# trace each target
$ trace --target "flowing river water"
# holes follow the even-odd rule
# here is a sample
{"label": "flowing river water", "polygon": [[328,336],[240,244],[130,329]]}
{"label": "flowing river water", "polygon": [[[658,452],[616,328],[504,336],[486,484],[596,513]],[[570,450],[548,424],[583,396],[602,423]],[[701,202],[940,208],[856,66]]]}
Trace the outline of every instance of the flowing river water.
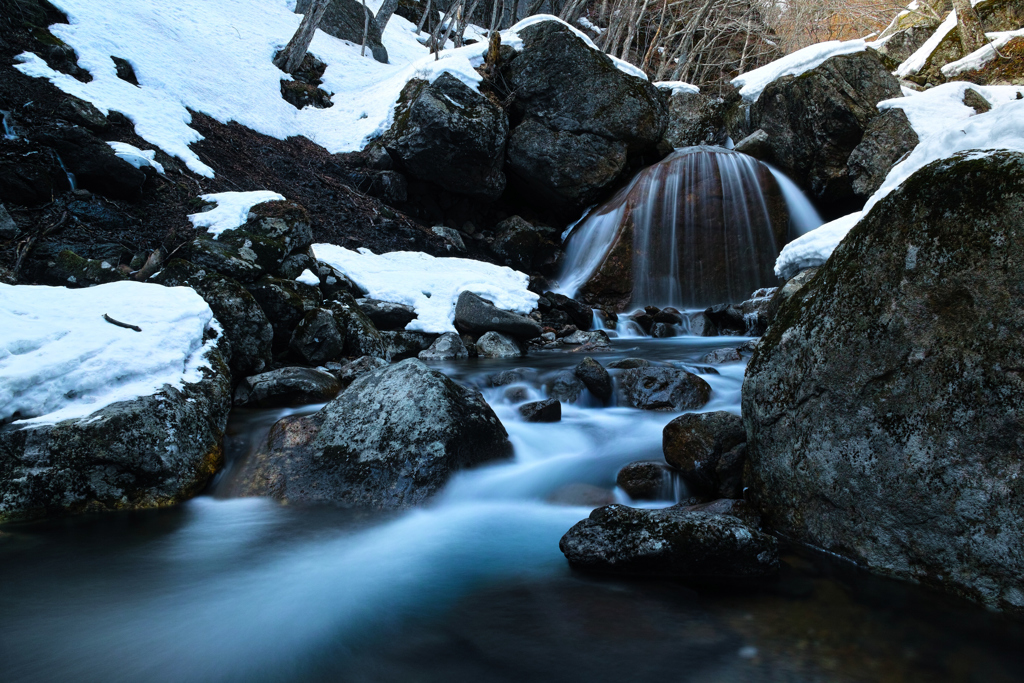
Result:
{"label": "flowing river water", "polygon": [[[557,546],[561,536],[595,506],[611,500],[630,502],[614,485],[617,469],[636,460],[661,458],[661,428],[676,415],[586,402],[564,406],[561,423],[534,424],[521,421],[515,403],[543,397],[545,375],[576,366],[581,354],[548,351],[517,360],[469,360],[435,366],[460,382],[479,387],[506,427],[515,448],[514,460],[461,473],[424,508],[392,513],[281,505],[264,499],[227,499],[217,496],[236,465],[264,438],[271,424],[285,414],[318,409],[234,411],[229,428],[226,469],[205,495],[170,509],[5,526],[0,531],[0,680],[14,683],[150,681],[703,681],[1010,681],[1024,678],[1021,624],[912,586],[866,576],[848,564],[805,551],[787,550],[779,580],[741,590],[664,581],[594,577],[571,572]],[[703,354],[742,338],[614,339],[612,352],[595,355],[601,362],[630,357],[694,368]],[[708,410],[738,410],[745,361],[701,373],[714,389]],[[519,386],[490,387],[486,377],[513,367],[525,369]]]}

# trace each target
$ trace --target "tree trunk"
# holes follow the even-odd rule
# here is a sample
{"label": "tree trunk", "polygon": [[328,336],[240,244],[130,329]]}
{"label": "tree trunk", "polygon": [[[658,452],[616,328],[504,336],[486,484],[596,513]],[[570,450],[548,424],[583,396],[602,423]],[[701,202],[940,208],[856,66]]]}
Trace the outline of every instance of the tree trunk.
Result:
{"label": "tree trunk", "polygon": [[384,0],[375,18],[382,34],[386,26],[398,5],[398,0]]}
{"label": "tree trunk", "polygon": [[368,34],[370,17],[370,13],[366,6],[365,0],[362,0],[362,6],[364,14],[364,29],[361,48],[361,56],[365,56],[365,50],[368,39]]}
{"label": "tree trunk", "polygon": [[329,5],[331,0],[313,0],[309,10],[303,17],[299,27],[285,48],[277,54],[273,61],[274,65],[286,73],[291,73],[297,69],[303,60],[317,28]]}
{"label": "tree trunk", "polygon": [[417,26],[416,32],[417,36],[423,29],[424,25],[427,21],[429,13],[430,13],[432,0],[427,0],[426,7],[424,12]]}
{"label": "tree trunk", "polygon": [[987,42],[977,13],[971,4],[970,0],[953,0],[953,5],[957,15],[957,21],[961,45],[965,56],[984,46]]}

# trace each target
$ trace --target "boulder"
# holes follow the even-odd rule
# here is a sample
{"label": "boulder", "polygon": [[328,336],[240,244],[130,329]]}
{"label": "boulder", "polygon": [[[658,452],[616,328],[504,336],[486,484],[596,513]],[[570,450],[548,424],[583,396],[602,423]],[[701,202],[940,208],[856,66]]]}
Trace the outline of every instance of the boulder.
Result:
{"label": "boulder", "polygon": [[[251,207],[246,221],[240,228],[243,232],[283,244],[286,254],[307,248],[312,244],[313,236],[308,213],[302,205],[287,199],[260,203]],[[314,268],[311,258],[305,262],[304,268]]]}
{"label": "boulder", "polygon": [[290,343],[293,331],[308,312],[319,309],[323,302],[319,290],[315,287],[287,279],[264,276],[247,289],[266,315],[273,329],[273,348],[275,352],[283,352]]}
{"label": "boulder", "polygon": [[246,462],[233,486],[236,495],[267,496],[291,503],[323,502],[380,509],[396,509],[421,503],[439,490],[456,471],[510,456],[512,449],[503,426],[480,395],[461,386],[414,358],[363,375],[320,411],[310,416],[285,418],[272,428],[266,444]]}
{"label": "boulder", "polygon": [[331,311],[323,308],[317,308],[306,313],[293,332],[289,345],[290,352],[306,364],[316,366],[335,360],[342,356],[345,349],[345,340]]}
{"label": "boulder", "polygon": [[128,276],[119,269],[113,267],[111,260],[85,258],[69,249],[63,249],[51,261],[47,261],[45,269],[38,276],[39,283],[54,286],[63,286],[71,288],[89,287],[97,285],[126,280]]}
{"label": "boulder", "polygon": [[852,180],[853,193],[865,199],[874,193],[880,186],[891,168],[918,145],[918,137],[902,109],[892,108],[883,112],[869,122],[862,140],[852,152],[847,163],[848,173]]}
{"label": "boulder", "polygon": [[593,324],[594,314],[591,308],[583,303],[564,295],[549,291],[544,293],[543,298],[547,300],[553,309],[564,312],[567,316],[578,329],[586,331],[591,329]]}
{"label": "boulder", "polygon": [[876,204],[841,243],[815,277],[784,304],[750,362],[743,387],[743,412],[748,438],[748,486],[771,527],[795,540],[847,557],[876,572],[937,587],[997,608],[1024,615],[1024,573],[1021,454],[1024,449],[1024,306],[1024,225],[1024,153],[968,152],[929,164]]}
{"label": "boulder", "polygon": [[913,26],[897,31],[888,37],[882,45],[876,48],[879,54],[888,62],[887,66],[892,70],[905,61],[921,47],[932,35],[939,24],[935,22],[927,25]]}
{"label": "boulder", "polygon": [[265,274],[278,271],[283,260],[288,253],[288,249],[282,240],[259,236],[241,229],[233,229],[224,231],[215,237],[206,232],[199,233],[192,243],[191,261],[198,266],[225,275],[245,284],[252,283]]}
{"label": "boulder", "polygon": [[561,403],[555,399],[548,399],[540,401],[524,404],[518,408],[521,415],[526,422],[557,422],[561,420]]}
{"label": "boulder", "polygon": [[402,304],[362,298],[356,300],[358,307],[370,320],[379,331],[393,331],[404,330],[405,326],[418,316],[412,307]]}
{"label": "boulder", "polygon": [[462,235],[456,229],[441,225],[441,226],[432,226],[431,231],[445,242],[447,251],[463,254],[467,251]]}
{"label": "boulder", "polygon": [[[717,492],[720,482],[716,472],[723,455],[746,441],[746,435],[742,419],[737,415],[723,411],[705,413],[689,413],[674,419],[663,429],[663,451],[667,462],[680,471],[685,480],[702,492]],[[733,465],[726,465],[724,471],[729,474]]]}
{"label": "boulder", "polygon": [[222,440],[231,404],[231,384],[230,373],[219,346],[208,351],[204,358],[209,364],[199,382],[166,387],[154,394],[112,404],[85,417],[52,423],[13,423],[0,427],[0,522],[71,514],[161,507],[183,501],[200,492],[223,463]]}
{"label": "boulder", "polygon": [[270,365],[274,330],[265,313],[254,297],[235,280],[198,268],[189,262],[179,259],[172,259],[149,281],[168,286],[188,286],[194,289],[206,302],[223,328],[226,341],[230,351],[230,367],[234,377],[244,377],[261,372]]}
{"label": "boulder", "polygon": [[881,100],[903,96],[898,81],[887,70],[878,54],[869,49],[862,52],[832,57],[814,69],[799,76],[784,76],[770,83],[750,109],[751,125],[767,132],[773,163],[826,209],[830,217],[839,217],[859,208],[847,166],[850,155],[861,141],[870,121],[878,115],[877,103]]}
{"label": "boulder", "polygon": [[352,296],[344,293],[339,293],[334,300],[329,303],[329,308],[333,314],[339,330],[344,333],[344,355],[353,358],[367,356],[388,359],[387,349],[383,338],[372,322],[360,309]]}
{"label": "boulder", "polygon": [[336,378],[339,383],[341,391],[345,389],[353,382],[364,375],[389,365],[388,361],[383,359],[370,356],[364,356],[354,360],[343,364],[339,363],[328,363],[326,366],[329,372]]}
{"label": "boulder", "polygon": [[419,359],[436,361],[459,360],[469,358],[469,353],[461,337],[456,332],[448,332],[439,336],[427,350],[421,351],[418,355]]}
{"label": "boulder", "polygon": [[612,379],[606,369],[597,361],[590,357],[585,357],[574,369],[574,373],[594,396],[603,402],[611,398],[613,391]]}
{"label": "boulder", "polygon": [[536,227],[518,216],[513,216],[495,225],[495,238],[490,246],[491,250],[500,261],[511,268],[525,272],[538,267],[551,260],[558,248],[547,236],[554,231],[549,228]]}
{"label": "boulder", "polygon": [[476,342],[476,349],[479,357],[500,358],[505,358],[518,357],[524,355],[516,340],[506,335],[494,331],[483,334]]}
{"label": "boulder", "polygon": [[676,148],[704,145],[724,146],[728,137],[724,113],[727,103],[725,99],[692,92],[681,91],[670,95],[667,99],[667,123],[661,143],[662,149],[668,152]]}
{"label": "boulder", "polygon": [[571,28],[557,21],[541,21],[518,32],[523,44],[519,54],[502,65],[502,77],[509,92],[514,94],[511,107],[513,118],[522,121],[513,132],[509,147],[509,167],[540,200],[557,203],[566,211],[584,205],[617,180],[625,166],[626,158],[652,150],[661,138],[666,124],[666,109],[661,95],[649,81],[621,71],[608,56],[584,42]]}
{"label": "boulder", "polygon": [[671,500],[673,493],[672,469],[662,462],[648,461],[631,463],[622,468],[616,476],[616,484],[633,500]]}
{"label": "boulder", "polygon": [[816,275],[820,268],[818,267],[812,267],[801,271],[791,278],[781,287],[774,293],[768,305],[766,313],[769,325],[774,319],[783,304],[791,298],[805,286]]}
{"label": "boulder", "polygon": [[684,370],[666,367],[647,367],[626,370],[619,378],[620,392],[626,404],[645,410],[678,411],[700,408],[710,400],[711,388],[703,379]]}
{"label": "boulder", "polygon": [[463,291],[458,297],[455,314],[455,327],[464,333],[471,334],[482,334],[489,331],[501,332],[518,339],[530,339],[540,336],[542,329],[539,323],[524,315],[498,309],[493,305],[470,291]]}
{"label": "boulder", "polygon": [[706,312],[701,311],[688,316],[689,335],[701,337],[716,336],[719,334],[717,327]]}
{"label": "boulder", "polygon": [[763,161],[769,161],[773,158],[768,134],[762,129],[757,129],[752,133],[743,138],[734,145],[734,151],[748,155]]}
{"label": "boulder", "polygon": [[380,335],[384,343],[386,352],[393,362],[412,357],[417,357],[420,352],[429,349],[439,335],[431,333],[401,330],[403,331],[381,331]]}
{"label": "boulder", "polygon": [[717,582],[735,582],[773,576],[779,572],[778,543],[774,538],[744,523],[736,517],[705,512],[689,512],[674,508],[655,510],[639,509],[613,504],[593,511],[589,518],[578,523],[562,537],[559,546],[572,568],[591,572],[669,577]]}
{"label": "boulder", "polygon": [[447,72],[431,83],[418,79],[411,80],[402,91],[394,116],[394,123],[382,139],[382,143],[397,165],[409,175],[435,184],[451,192],[493,198],[500,196],[506,184],[503,171],[509,119],[503,110]]}
{"label": "boulder", "polygon": [[300,277],[304,271],[309,270],[314,273],[317,269],[315,260],[305,253],[293,253],[284,259],[276,272],[276,276],[286,279],[290,279],[294,280]]}
{"label": "boulder", "polygon": [[117,156],[105,142],[83,128],[75,126],[51,128],[35,137],[36,141],[51,148],[56,152],[67,171],[73,175],[78,188],[86,189],[108,198],[131,201],[141,199],[143,186],[147,177],[145,173]]}
{"label": "boulder", "polygon": [[306,403],[316,403],[327,402],[336,396],[341,389],[340,381],[333,375],[318,369],[299,367],[287,367],[244,378],[234,392],[234,406],[251,406],[264,407],[285,406]]}
{"label": "boulder", "polygon": [[607,367],[613,369],[621,369],[626,370],[631,369],[652,367],[651,362],[645,359],[635,358],[627,358],[621,360],[613,361],[608,363]]}
{"label": "boulder", "polygon": [[[331,0],[317,28],[331,36],[359,45],[363,43],[364,29],[368,27],[366,31],[366,45],[375,61],[388,64],[388,53],[382,42],[382,32],[371,11],[357,0]],[[303,15],[309,12],[313,0],[296,0],[295,12]]]}
{"label": "boulder", "polygon": [[745,336],[758,337],[764,334],[770,322],[769,312],[772,300],[779,288],[772,287],[760,289],[754,292],[749,299],[741,303],[738,307],[743,318],[745,326]]}
{"label": "boulder", "polygon": [[735,347],[729,347],[714,350],[702,356],[699,362],[705,364],[714,365],[741,361],[742,357],[739,352]]}

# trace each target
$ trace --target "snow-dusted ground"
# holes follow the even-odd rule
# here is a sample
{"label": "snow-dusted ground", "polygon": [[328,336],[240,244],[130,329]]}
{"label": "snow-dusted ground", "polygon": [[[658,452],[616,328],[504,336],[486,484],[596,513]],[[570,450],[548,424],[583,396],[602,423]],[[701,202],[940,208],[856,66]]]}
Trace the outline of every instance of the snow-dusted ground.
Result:
{"label": "snow-dusted ground", "polygon": [[[83,289],[36,286],[13,286],[0,284],[0,422],[17,414],[25,418],[24,423],[49,423],[86,416],[113,403],[153,394],[167,384],[178,387],[202,379],[200,368],[208,365],[203,356],[214,342],[203,342],[205,330],[217,324],[209,307],[191,288],[129,282],[119,282]],[[141,332],[113,325],[104,319],[104,314],[121,322],[138,326]]]}
{"label": "snow-dusted ground", "polygon": [[[222,122],[234,121],[273,138],[303,135],[335,154],[364,148],[367,138],[384,132],[390,125],[394,106],[404,85],[413,77],[432,81],[447,71],[475,89],[482,79],[474,68],[482,64],[487,41],[441,52],[437,60],[417,40],[414,24],[394,14],[382,35],[391,64],[379,64],[368,54],[360,56],[360,47],[317,31],[309,51],[328,64],[321,87],[334,95],[332,108],[298,110],[281,98],[280,80],[290,78],[271,64],[273,56],[287,43],[302,18],[291,11],[295,0],[182,0],[169,3],[152,0],[118,0],[115,12],[110,4],[93,0],[54,0],[54,4],[67,14],[71,23],[54,25],[50,31],[75,50],[80,65],[93,75],[88,84],[53,70],[33,52],[20,55],[18,69],[31,76],[47,78],[65,92],[92,103],[103,112],[118,110],[134,122],[137,134],[170,155],[180,158],[193,172],[212,178],[214,172],[187,146],[202,139],[191,127],[189,109],[204,113]],[[516,31],[538,22],[558,19],[545,15],[530,17],[502,34],[503,43],[521,47]],[[140,86],[118,79],[111,55],[126,59],[132,65]],[[642,70],[616,59],[619,69],[646,79]],[[593,42],[575,27],[571,29],[596,50]]]}
{"label": "snow-dusted ground", "polygon": [[189,219],[196,228],[205,228],[215,239],[224,231],[237,228],[244,224],[252,207],[261,203],[284,199],[283,195],[270,191],[249,191],[247,192],[226,192],[201,195],[200,199],[208,202],[212,202],[217,205],[208,211],[190,215]]}
{"label": "snow-dusted ground", "polygon": [[789,75],[799,75],[815,68],[831,57],[864,51],[870,45],[863,40],[858,39],[847,41],[830,41],[812,45],[794,52],[766,65],[740,75],[731,81],[732,85],[738,88],[743,99],[749,102],[756,101],[766,86],[781,77]]}
{"label": "snow-dusted ground", "polygon": [[438,258],[419,252],[393,252],[377,256],[366,249],[353,251],[331,244],[314,244],[312,249],[316,258],[343,273],[364,290],[370,298],[409,305],[416,310],[417,316],[405,329],[434,333],[454,332],[454,311],[459,294],[464,291],[471,291],[488,300],[501,309],[527,313],[536,308],[538,296],[528,290],[529,276],[510,268],[463,258]]}

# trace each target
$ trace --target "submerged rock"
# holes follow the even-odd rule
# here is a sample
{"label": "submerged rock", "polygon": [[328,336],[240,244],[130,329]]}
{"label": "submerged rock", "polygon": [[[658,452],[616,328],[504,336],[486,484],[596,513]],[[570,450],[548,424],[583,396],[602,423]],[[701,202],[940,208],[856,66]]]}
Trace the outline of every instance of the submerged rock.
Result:
{"label": "submerged rock", "polygon": [[778,544],[774,538],[749,526],[736,517],[705,512],[690,512],[675,508],[656,510],[636,509],[618,505],[609,505],[592,512],[589,518],[578,523],[562,537],[559,546],[573,568],[593,572],[633,575],[661,576],[722,582],[749,580],[776,575],[779,569]]}
{"label": "submerged rock", "polygon": [[881,201],[852,230],[813,279],[784,304],[750,362],[743,388],[743,412],[748,438],[748,485],[770,526],[793,539],[845,556],[877,572],[938,587],[1000,609],[1024,614],[1024,573],[1021,455],[1024,450],[1024,310],[1024,154],[967,152],[927,165]]}
{"label": "submerged rock", "polygon": [[646,410],[677,411],[700,408],[710,400],[711,388],[703,379],[684,370],[666,367],[647,367],[627,370],[619,377],[620,392],[628,405]]}
{"label": "submerged rock", "polygon": [[341,388],[339,381],[334,375],[317,369],[300,367],[287,367],[244,378],[235,390],[234,399],[234,406],[249,406],[268,407],[301,403],[316,403],[328,401],[338,394]]}
{"label": "submerged rock", "polygon": [[535,402],[525,404],[519,407],[519,411],[525,421],[530,422],[557,422],[561,420],[561,403],[555,399],[546,399],[546,400]]}
{"label": "submerged rock", "polygon": [[464,388],[413,358],[360,377],[323,409],[311,416],[285,418],[273,427],[265,446],[246,462],[232,488],[238,496],[268,496],[291,503],[326,502],[391,510],[420,503],[438,491],[457,470],[510,456],[512,450],[504,428],[480,394]]}

